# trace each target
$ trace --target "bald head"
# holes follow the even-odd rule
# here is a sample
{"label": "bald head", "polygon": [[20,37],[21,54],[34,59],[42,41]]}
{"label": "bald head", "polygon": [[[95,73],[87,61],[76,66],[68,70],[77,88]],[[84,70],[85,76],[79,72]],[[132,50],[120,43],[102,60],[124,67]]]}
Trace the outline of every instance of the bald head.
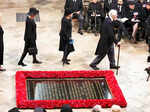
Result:
{"label": "bald head", "polygon": [[118,0],[118,4],[121,5],[123,4],[123,0]]}
{"label": "bald head", "polygon": [[97,3],[97,0],[92,0],[92,2]]}

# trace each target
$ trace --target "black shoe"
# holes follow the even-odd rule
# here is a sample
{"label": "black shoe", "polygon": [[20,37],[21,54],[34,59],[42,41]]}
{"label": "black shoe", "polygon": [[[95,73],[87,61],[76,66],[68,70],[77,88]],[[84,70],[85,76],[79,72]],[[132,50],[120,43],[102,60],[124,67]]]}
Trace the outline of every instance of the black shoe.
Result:
{"label": "black shoe", "polygon": [[6,71],[6,69],[2,68],[0,68],[0,71]]}
{"label": "black shoe", "polygon": [[83,35],[83,32],[80,30],[78,30],[78,33],[82,35]]}
{"label": "black shoe", "polygon": [[28,66],[22,62],[19,62],[18,65],[23,66]]}
{"label": "black shoe", "polygon": [[136,41],[134,41],[134,44],[138,44],[138,42]]}
{"label": "black shoe", "polygon": [[69,65],[70,64],[67,60],[63,60],[63,67],[65,64]]}
{"label": "black shoe", "polygon": [[110,69],[119,69],[120,67],[121,66],[112,65],[114,66],[110,66]]}
{"label": "black shoe", "polygon": [[71,61],[71,59],[67,59],[67,61]]}
{"label": "black shoe", "polygon": [[146,68],[143,70],[146,71],[149,75],[150,73],[150,67]]}
{"label": "black shoe", "polygon": [[32,64],[41,64],[43,62],[36,60],[32,62],[34,63]]}
{"label": "black shoe", "polygon": [[150,67],[148,67],[143,70],[145,71],[150,71]]}
{"label": "black shoe", "polygon": [[89,66],[94,70],[99,70],[99,68],[90,64]]}
{"label": "black shoe", "polygon": [[[71,59],[67,59],[68,62],[72,60]],[[62,58],[62,63],[64,61]]]}
{"label": "black shoe", "polygon": [[147,57],[147,62],[150,62],[150,56]]}

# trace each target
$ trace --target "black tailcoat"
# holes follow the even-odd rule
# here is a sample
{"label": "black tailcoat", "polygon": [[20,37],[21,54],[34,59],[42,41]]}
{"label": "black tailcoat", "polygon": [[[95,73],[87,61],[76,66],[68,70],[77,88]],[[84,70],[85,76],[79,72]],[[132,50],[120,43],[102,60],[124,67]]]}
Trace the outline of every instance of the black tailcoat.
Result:
{"label": "black tailcoat", "polygon": [[3,55],[4,49],[3,36],[4,32],[1,26],[0,27],[0,65],[3,65]]}
{"label": "black tailcoat", "polygon": [[102,30],[100,40],[99,40],[95,54],[97,55],[101,55],[106,54],[111,46],[112,46],[113,42],[116,44],[118,43],[118,41],[115,37],[114,31],[111,19],[110,18],[106,18],[104,21],[103,25],[102,26]]}

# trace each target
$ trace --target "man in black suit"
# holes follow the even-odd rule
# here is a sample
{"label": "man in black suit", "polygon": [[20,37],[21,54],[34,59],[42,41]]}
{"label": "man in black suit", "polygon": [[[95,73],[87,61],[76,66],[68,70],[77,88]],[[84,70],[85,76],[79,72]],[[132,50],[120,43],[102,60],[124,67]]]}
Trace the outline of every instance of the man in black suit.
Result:
{"label": "man in black suit", "polygon": [[[150,53],[150,1],[149,1],[146,3],[146,8],[144,10],[145,10],[145,38],[146,38],[146,42],[149,48],[149,50],[148,49],[149,53]],[[150,54],[149,54],[149,56],[147,57],[147,62],[150,62]]]}
{"label": "man in black suit", "polygon": [[125,6],[123,4],[123,0],[118,0],[117,3],[112,3],[111,5],[111,9],[113,9],[117,10],[118,16],[118,18],[124,18],[125,16]]}
{"label": "man in black suit", "polygon": [[94,30],[92,29],[96,26],[95,30],[96,30],[100,31],[101,27],[102,20],[106,17],[105,16],[104,11],[101,4],[99,4],[101,3],[96,1],[98,0],[91,0],[93,1],[89,3],[88,10],[88,15],[91,21],[91,29]]}
{"label": "man in black suit", "polygon": [[28,53],[33,56],[33,63],[36,64],[41,64],[41,62],[37,60],[36,56],[37,52],[36,40],[37,36],[35,35],[37,35],[36,30],[36,24],[34,20],[35,16],[40,12],[35,8],[30,8],[26,21],[26,25],[24,38],[25,44],[24,50],[20,59],[18,63],[18,65],[25,66],[27,65],[23,63],[23,61],[25,57],[27,54]]}
{"label": "man in black suit", "polygon": [[73,18],[77,18],[80,24],[79,25],[78,34],[79,32],[82,36],[83,34],[82,30],[83,28],[84,17],[82,15],[83,5],[82,0],[66,0],[65,6],[64,9],[67,10],[71,11],[73,13],[73,17],[71,18],[75,19]]}
{"label": "man in black suit", "polygon": [[113,9],[111,11],[110,9],[109,16],[109,17],[105,19],[105,20],[102,26],[101,38],[100,39],[96,50],[95,55],[97,55],[97,56],[92,62],[90,65],[91,68],[95,70],[99,70],[99,69],[96,65],[100,63],[101,61],[106,55],[107,53],[110,63],[110,68],[113,69],[118,69],[119,67],[120,66],[116,66],[115,63],[115,58],[114,47],[114,43],[118,46],[120,46],[119,39],[118,41],[115,37],[114,31],[114,27],[113,23],[116,19],[117,21],[117,11]]}

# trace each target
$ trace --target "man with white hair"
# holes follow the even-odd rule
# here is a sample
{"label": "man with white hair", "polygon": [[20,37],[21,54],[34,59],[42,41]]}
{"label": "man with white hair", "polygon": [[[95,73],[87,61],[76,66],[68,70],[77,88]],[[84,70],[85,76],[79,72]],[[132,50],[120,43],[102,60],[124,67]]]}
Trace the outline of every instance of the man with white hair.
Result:
{"label": "man with white hair", "polygon": [[113,9],[109,11],[109,14],[108,18],[105,19],[103,24],[102,27],[101,37],[98,44],[95,54],[96,55],[97,55],[96,57],[90,65],[91,68],[95,70],[99,70],[99,68],[97,66],[102,60],[106,55],[107,53],[110,63],[110,69],[118,69],[119,67],[120,66],[116,66],[115,63],[115,59],[114,46],[114,42],[118,47],[120,46],[119,42],[120,41],[115,38],[114,29],[114,24],[117,19],[117,11]]}

